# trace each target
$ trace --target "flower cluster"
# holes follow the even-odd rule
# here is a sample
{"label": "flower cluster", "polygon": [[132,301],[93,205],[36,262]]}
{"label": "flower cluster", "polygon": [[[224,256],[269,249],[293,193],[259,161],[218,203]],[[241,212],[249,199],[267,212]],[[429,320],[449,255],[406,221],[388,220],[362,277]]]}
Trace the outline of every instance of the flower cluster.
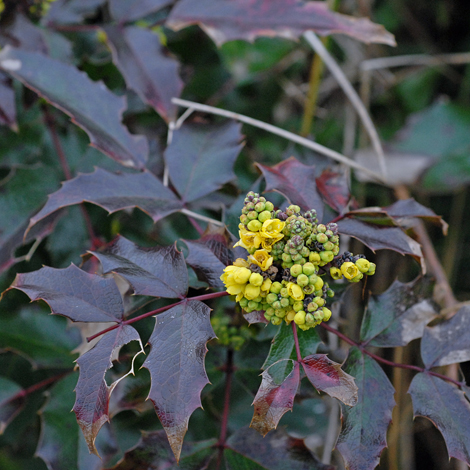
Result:
{"label": "flower cluster", "polygon": [[351,282],[357,282],[365,275],[373,275],[375,271],[375,264],[368,261],[363,254],[354,256],[350,251],[339,256],[339,242],[338,227],[336,223],[319,224],[314,208],[302,214],[300,206],[290,205],[285,211],[275,210],[273,204],[255,192],[248,192],[240,218],[239,231],[240,239],[235,246],[240,246],[246,249],[248,254],[246,259],[239,258],[230,266],[226,267],[221,277],[229,294],[236,296],[235,299],[246,312],[263,311],[266,319],[277,325],[293,321],[304,331],[330,319],[332,313],[326,306],[326,298],[333,297],[334,293],[322,277],[329,271],[332,278],[336,280],[344,278]]}

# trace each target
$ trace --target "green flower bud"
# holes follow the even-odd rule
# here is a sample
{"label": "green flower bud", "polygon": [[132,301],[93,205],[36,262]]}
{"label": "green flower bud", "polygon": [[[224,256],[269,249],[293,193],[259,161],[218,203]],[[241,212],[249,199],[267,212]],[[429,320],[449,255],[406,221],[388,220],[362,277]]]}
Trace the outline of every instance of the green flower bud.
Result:
{"label": "green flower bud", "polygon": [[303,310],[303,302],[301,301],[295,301],[293,305],[293,310],[296,312]]}
{"label": "green flower bud", "polygon": [[280,291],[280,295],[285,298],[288,298],[289,297],[289,293],[287,288],[283,287]]}
{"label": "green flower bud", "polygon": [[363,258],[359,258],[355,263],[361,273],[366,273],[368,272],[370,267],[370,263],[367,259]]}
{"label": "green flower bud", "polygon": [[308,312],[313,312],[317,310],[318,309],[318,305],[314,302],[310,302],[307,307]]}
{"label": "green flower bud", "polygon": [[281,306],[284,308],[288,307],[290,305],[289,300],[288,298],[282,298],[280,301]]}
{"label": "green flower bud", "polygon": [[282,318],[280,318],[276,316],[275,316],[271,319],[271,323],[276,326],[280,325],[282,322],[283,321]]}
{"label": "green flower bud", "polygon": [[275,294],[279,294],[282,288],[282,284],[279,282],[274,282],[271,284],[270,291],[271,292]]}
{"label": "green flower bud", "polygon": [[316,264],[318,265],[321,261],[321,260],[320,256],[318,252],[312,251],[309,256],[309,260],[312,264]]}
{"label": "green flower bud", "polygon": [[259,303],[253,300],[248,302],[248,307],[253,310],[257,310],[259,307]]}
{"label": "green flower bud", "polygon": [[278,300],[278,296],[277,295],[273,293],[269,293],[266,297],[266,300],[268,304],[271,304],[277,300]]}
{"label": "green flower bud", "polygon": [[303,259],[302,255],[299,253],[298,254],[292,255],[291,256],[293,262],[298,262]]}
{"label": "green flower bud", "polygon": [[328,242],[328,238],[326,234],[324,233],[318,233],[316,238],[318,242],[323,244],[324,243]]}
{"label": "green flower bud", "polygon": [[376,268],[376,264],[371,262],[370,265],[369,269],[366,274],[369,275],[374,275],[375,273]]}
{"label": "green flower bud", "polygon": [[266,319],[266,320],[271,321],[272,316],[270,315],[266,312],[265,311],[264,316]]}
{"label": "green flower bud", "polygon": [[337,245],[335,245],[334,249],[332,251],[334,256],[337,256],[339,253],[339,246]]}
{"label": "green flower bud", "polygon": [[310,285],[307,285],[302,288],[303,292],[307,295],[309,295],[313,293],[315,288],[313,287],[315,286],[308,284]]}
{"label": "green flower bud", "polygon": [[333,250],[335,246],[332,242],[328,241],[327,242],[323,244],[324,249],[327,251],[331,251]]}
{"label": "green flower bud", "polygon": [[266,201],[265,204],[265,210],[268,211],[272,212],[274,209],[274,205],[270,201]]}
{"label": "green flower bud", "polygon": [[281,309],[282,307],[281,302],[278,300],[276,300],[276,301],[272,303],[272,307],[276,310]]}
{"label": "green flower bud", "polygon": [[244,297],[239,301],[239,305],[243,308],[245,308],[248,304],[249,300]]}
{"label": "green flower bud", "polygon": [[258,220],[251,220],[247,225],[248,230],[252,231],[253,232],[257,232],[261,229],[262,225],[262,223]]}
{"label": "green flower bud", "polygon": [[258,216],[258,213],[256,211],[252,210],[247,213],[247,216],[250,221],[251,220],[256,220]]}
{"label": "green flower bud", "polygon": [[294,264],[293,262],[283,262],[282,265],[283,268],[286,269],[290,269]]}
{"label": "green flower bud", "polygon": [[242,214],[239,219],[241,223],[242,223],[246,225],[247,224],[249,220],[246,214]]}
{"label": "green flower bud", "polygon": [[363,279],[364,274],[359,272],[355,277],[350,280],[350,282],[358,282]]}
{"label": "green flower bud", "polygon": [[291,276],[296,277],[300,274],[302,273],[302,266],[299,264],[295,264],[290,268],[290,272]]}
{"label": "green flower bud", "polygon": [[313,316],[312,313],[307,313],[305,317],[305,324],[311,326],[313,326],[315,322],[314,314]]}
{"label": "green flower bud", "polygon": [[302,267],[302,271],[305,275],[309,276],[313,274],[316,274],[316,269],[314,264],[310,262],[306,262]]}
{"label": "green flower bud", "polygon": [[285,262],[292,262],[292,258],[291,255],[287,253],[284,253],[281,255],[281,259]]}
{"label": "green flower bud", "polygon": [[295,314],[294,321],[297,325],[301,325],[305,324],[305,322],[306,312],[302,310]]}
{"label": "green flower bud", "polygon": [[316,322],[319,323],[322,321],[324,316],[322,310],[320,309],[315,312],[314,312],[313,316],[314,316]]}
{"label": "green flower bud", "polygon": [[332,289],[328,289],[327,292],[327,296],[330,298],[334,297],[335,294],[333,290]]}
{"label": "green flower bud", "polygon": [[332,314],[331,310],[325,307],[322,308],[323,312],[323,321],[328,321],[331,317]]}
{"label": "green flower bud", "polygon": [[334,255],[332,251],[324,251],[320,252],[320,257],[323,263],[327,264],[328,263],[332,261],[334,257]]}
{"label": "green flower bud", "polygon": [[320,290],[321,290],[324,284],[323,278],[319,277],[318,278],[314,285],[315,291]]}
{"label": "green flower bud", "polygon": [[270,220],[271,218],[271,212],[269,211],[264,211],[259,214],[258,219],[261,223],[263,223],[267,220]]}
{"label": "green flower bud", "polygon": [[[317,225],[317,231],[320,233],[325,233],[327,229],[325,225],[324,224],[321,224]],[[318,238],[317,239],[318,241]]]}
{"label": "green flower bud", "polygon": [[314,298],[313,301],[314,302],[319,306],[317,307],[321,307],[325,304],[325,300],[322,297],[318,296]]}
{"label": "green flower bud", "polygon": [[273,307],[269,307],[265,310],[270,316],[274,315],[274,313],[275,309]]}
{"label": "green flower bud", "polygon": [[314,285],[318,278],[319,277],[315,274],[313,274],[309,276],[309,284]]}
{"label": "green flower bud", "polygon": [[299,274],[299,276],[297,278],[297,284],[302,287],[307,286],[309,283],[309,277],[304,274]]}
{"label": "green flower bud", "polygon": [[255,210],[259,213],[264,211],[265,209],[265,203],[260,201],[261,202],[256,203],[255,206]]}

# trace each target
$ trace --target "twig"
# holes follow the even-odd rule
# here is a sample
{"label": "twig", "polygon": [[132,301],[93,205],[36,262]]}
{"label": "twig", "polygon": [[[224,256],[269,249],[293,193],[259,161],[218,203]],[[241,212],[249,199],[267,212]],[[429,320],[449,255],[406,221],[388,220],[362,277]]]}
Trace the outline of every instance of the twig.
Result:
{"label": "twig", "polygon": [[297,359],[300,363],[303,360],[301,355],[298,337],[296,326],[295,322],[293,321],[292,320],[291,324],[293,332],[295,347],[296,349]]}
{"label": "twig", "polygon": [[172,102],[178,105],[209,113],[234,119],[267,131],[315,151],[353,168],[358,169],[370,175],[380,182],[384,182],[382,176],[339,153],[310,140],[280,128],[275,126],[244,115],[210,106],[176,98],[172,98]]}
{"label": "twig", "polygon": [[180,212],[188,216],[189,217],[197,219],[223,227],[226,225],[224,223],[219,221],[194,212],[187,209],[181,209]]}
{"label": "twig", "polygon": [[177,302],[146,313],[138,316],[131,319],[126,320],[122,320],[111,326],[91,336],[86,338],[88,343],[89,342],[98,337],[123,325],[128,325],[136,322],[148,317],[156,315],[172,308],[187,301],[191,300],[195,300],[202,301],[225,296],[230,295],[225,291],[221,291],[223,292],[218,292],[206,294],[190,298],[185,298]]}
{"label": "twig", "polygon": [[308,31],[304,33],[304,37],[314,50],[320,57],[334,76],[356,110],[362,121],[369,135],[373,147],[377,155],[380,168],[382,173],[382,177],[386,178],[386,173],[385,158],[382,146],[376,129],[366,109],[359,96],[337,63],[325,47],[322,42],[313,31]]}
{"label": "twig", "polygon": [[50,377],[39,382],[25,389],[20,391],[11,397],[9,400],[10,401],[14,400],[18,398],[23,398],[61,379],[71,373],[74,369],[71,369],[64,372],[54,376]]}

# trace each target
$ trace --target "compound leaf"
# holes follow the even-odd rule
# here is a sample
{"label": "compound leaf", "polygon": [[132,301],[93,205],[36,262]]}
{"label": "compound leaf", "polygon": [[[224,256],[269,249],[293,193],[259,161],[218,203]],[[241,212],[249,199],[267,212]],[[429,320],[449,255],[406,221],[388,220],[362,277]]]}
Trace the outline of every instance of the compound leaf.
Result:
{"label": "compound leaf", "polygon": [[183,254],[177,250],[175,246],[161,247],[141,247],[120,235],[102,250],[93,253],[101,262],[104,273],[114,272],[127,280],[131,285],[136,295],[143,295],[173,298],[183,298],[187,292],[188,286],[188,280],[187,269]]}
{"label": "compound leaf", "polygon": [[351,218],[345,218],[338,221],[339,231],[340,233],[354,237],[360,241],[374,252],[381,249],[387,249],[395,251],[403,255],[409,255],[416,259],[422,266],[424,271],[423,257],[420,245],[414,240],[403,232],[399,227],[382,227]]}
{"label": "compound leaf", "polygon": [[186,261],[195,271],[199,280],[206,282],[213,287],[224,288],[224,283],[219,279],[225,267],[233,262],[234,256],[231,247],[234,242],[230,234],[225,227],[217,227],[210,224],[199,240],[183,240],[188,247],[189,251]]}
{"label": "compound leaf", "polygon": [[132,136],[121,122],[122,113],[126,106],[125,98],[116,96],[101,83],[94,82],[84,73],[77,70],[74,66],[66,64],[39,53],[25,51],[7,46],[0,52],[0,69],[17,79],[71,117],[73,122],[83,129],[88,135],[92,145],[107,155],[125,166],[137,168],[143,168],[147,159],[148,149],[147,140],[142,136]]}
{"label": "compound leaf", "polygon": [[160,180],[147,171],[140,173],[126,173],[116,174],[97,168],[95,172],[90,174],[82,174],[71,180],[64,182],[62,188],[50,195],[46,204],[30,221],[30,228],[49,215],[61,208],[68,206],[85,202],[96,204],[111,213],[128,208],[139,207],[156,221],[182,208],[182,203],[176,197],[173,192],[164,186]]}
{"label": "compound leaf", "polygon": [[149,340],[151,350],[143,366],[149,370],[151,378],[151,386],[149,397],[153,403],[157,414],[166,432],[171,447],[177,460],[179,460],[184,436],[187,430],[189,418],[195,409],[201,406],[200,394],[205,385],[209,383],[204,364],[204,359],[207,351],[206,343],[215,337],[210,321],[210,308],[202,302],[187,300],[157,316],[155,328]]}
{"label": "compound leaf", "polygon": [[292,157],[272,167],[257,164],[266,180],[266,192],[271,191],[275,191],[282,194],[293,204],[300,206],[302,210],[306,211],[311,209],[315,209],[319,220],[321,221],[323,216],[323,202],[317,190],[315,179],[315,167],[302,164],[293,157]]}
{"label": "compound leaf", "polygon": [[470,360],[470,338],[468,333],[470,330],[470,307],[464,306],[451,318],[435,326],[425,328],[421,344],[421,355],[426,368],[441,366],[468,361]]}
{"label": "compound leaf", "polygon": [[138,19],[155,12],[173,3],[174,0],[134,0],[130,3],[129,0],[108,0],[108,3],[111,15],[113,19],[120,23],[130,22]]}
{"label": "compound leaf", "polygon": [[0,377],[0,435],[2,435],[9,424],[23,408],[25,400],[25,396],[21,394],[22,388],[16,383],[4,377]]}
{"label": "compound leaf", "polygon": [[409,283],[402,283],[397,280],[382,294],[370,297],[361,327],[361,340],[373,346],[386,347],[404,346],[414,339],[422,337],[425,327],[437,314],[436,310],[429,298],[431,294],[431,284],[421,277]]}
{"label": "compound leaf", "polygon": [[242,147],[241,141],[242,137],[240,124],[230,120],[222,124],[209,124],[189,123],[174,131],[171,143],[165,151],[165,160],[167,164],[171,181],[184,202],[193,201],[219,189],[224,184],[236,178],[232,168]]}
{"label": "compound leaf", "polygon": [[264,437],[254,430],[249,428],[241,428],[232,435],[227,441],[224,453],[227,470],[237,470],[241,469],[254,470],[334,470],[333,466],[321,463],[305,445],[304,440],[289,436],[285,430],[281,428],[273,431]]}
{"label": "compound leaf", "polygon": [[[116,383],[124,377],[108,386],[105,379],[106,371],[112,367],[112,361],[117,358],[120,348],[132,341],[138,341],[141,349],[138,354],[143,351],[139,334],[131,325],[120,325],[119,327],[103,335],[99,342],[76,361],[80,369],[80,375],[75,389],[76,393],[76,400],[73,408],[79,425],[82,430],[90,452],[98,455],[95,443],[96,436],[105,422],[109,420],[108,410],[109,404],[109,398]],[[133,366],[127,375],[133,373]]]}
{"label": "compound leaf", "polygon": [[114,62],[123,75],[129,88],[133,89],[144,102],[155,108],[162,117],[168,121],[176,118],[176,106],[171,102],[171,98],[180,96],[183,84],[178,74],[179,64],[176,60],[164,54],[163,47],[160,41],[159,36],[148,30],[132,26],[125,27],[109,25],[103,28],[106,33],[108,42],[110,44]]}
{"label": "compound leaf", "polygon": [[348,406],[355,406],[358,400],[358,388],[354,381],[354,378],[341,369],[341,365],[332,361],[325,354],[314,354],[303,359],[302,364],[307,377],[314,387],[341,401]]}
{"label": "compound leaf", "polygon": [[297,40],[302,33],[308,30],[313,30],[319,34],[324,35],[335,33],[346,34],[356,39],[367,43],[374,42],[395,45],[394,37],[381,26],[373,23],[365,18],[355,18],[330,11],[324,2],[307,2],[296,0],[239,0],[235,1],[225,0],[181,0],[174,7],[167,21],[167,26],[174,29],[180,29],[191,24],[197,24],[219,45],[230,40],[241,39],[252,41],[258,36],[279,36]]}
{"label": "compound leaf", "polygon": [[138,443],[131,449],[126,452],[123,459],[115,466],[110,469],[111,470],[159,469],[172,470],[187,470],[204,469],[214,454],[214,446],[216,443],[216,439],[212,439],[195,443],[184,443],[183,445],[181,458],[178,463],[174,456],[166,435],[164,431],[144,432]]}
{"label": "compound leaf", "polygon": [[392,418],[392,410],[395,405],[393,386],[379,365],[370,357],[362,354],[358,348],[351,348],[349,355],[344,365],[344,370],[355,378],[355,382],[358,387],[358,402],[353,408],[342,406],[342,428],[336,446],[343,457],[347,468],[351,470],[374,470],[379,463],[381,451],[386,447],[386,433]]}
{"label": "compound leaf", "polygon": [[[295,396],[297,392],[300,380],[300,370],[298,361],[282,360],[271,366],[262,373],[262,382],[253,402],[254,410],[254,414],[250,426],[264,436],[270,431],[276,428],[281,418],[288,410],[292,410]],[[293,369],[283,380],[285,366],[283,362],[293,363]],[[281,364],[281,371],[274,370]]]}
{"label": "compound leaf", "polygon": [[61,269],[45,267],[30,273],[18,274],[9,289],[14,288],[21,290],[29,296],[32,301],[41,299],[48,303],[53,314],[59,314],[68,317],[73,321],[88,322],[107,322],[111,321],[118,322],[124,314],[123,300],[113,279],[106,279],[94,274],[86,273],[73,264],[67,268]]}
{"label": "compound leaf", "polygon": [[428,418],[439,430],[443,435],[450,457],[454,457],[463,461],[470,465],[470,441],[468,437],[470,433],[470,403],[465,397],[464,393],[454,385],[425,373],[419,373],[413,379],[409,391],[412,396],[414,415]]}

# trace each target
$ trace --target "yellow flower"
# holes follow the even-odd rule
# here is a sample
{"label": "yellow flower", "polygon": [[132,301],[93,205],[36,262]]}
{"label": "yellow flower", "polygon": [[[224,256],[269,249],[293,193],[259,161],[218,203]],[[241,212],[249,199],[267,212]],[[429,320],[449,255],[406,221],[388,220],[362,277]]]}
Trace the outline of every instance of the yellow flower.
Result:
{"label": "yellow flower", "polygon": [[242,258],[237,258],[233,263],[234,266],[239,267],[243,267],[248,268],[250,264],[248,261]]}
{"label": "yellow flower", "polygon": [[341,269],[342,274],[343,273],[344,277],[350,280],[357,276],[359,272],[358,268],[354,263],[350,262],[346,262],[342,264]]}
{"label": "yellow flower", "polygon": [[287,283],[287,288],[289,296],[293,298],[293,299],[297,301],[299,300],[303,300],[305,295],[301,287],[295,283],[291,282]]}
{"label": "yellow flower", "polygon": [[223,273],[220,277],[226,287],[226,291],[231,295],[236,295],[241,298],[240,294],[243,296],[247,282],[252,273],[249,269],[245,267],[241,267],[230,265],[225,268]]}
{"label": "yellow flower", "polygon": [[271,279],[267,278],[269,279],[265,279],[261,286],[261,291],[269,293],[270,292],[270,288],[272,284],[272,283]]}
{"label": "yellow flower", "polygon": [[244,295],[248,300],[252,300],[258,297],[260,293],[260,287],[255,286],[251,284],[247,284],[245,290]]}
{"label": "yellow flower", "polygon": [[247,230],[243,224],[240,224],[239,227],[240,228],[239,232],[240,240],[233,246],[235,247],[240,246],[248,250],[252,248],[257,248],[261,245],[262,238],[258,232],[252,232]]}
{"label": "yellow flower", "polygon": [[262,248],[268,250],[266,251],[271,251],[273,245],[284,237],[285,236],[281,233],[272,235],[268,239],[268,237],[263,236],[263,233],[261,233],[261,244]]}
{"label": "yellow flower", "polygon": [[273,262],[273,258],[270,255],[267,250],[263,249],[259,250],[258,250],[252,255],[248,255],[248,259],[251,263],[255,264],[260,267],[263,271],[265,271],[271,266]]}
{"label": "yellow flower", "polygon": [[[278,219],[269,219],[264,222],[262,227],[260,230],[261,235],[265,238],[272,238],[277,237],[284,228],[285,222],[281,221]],[[281,238],[284,236],[282,234]]]}

